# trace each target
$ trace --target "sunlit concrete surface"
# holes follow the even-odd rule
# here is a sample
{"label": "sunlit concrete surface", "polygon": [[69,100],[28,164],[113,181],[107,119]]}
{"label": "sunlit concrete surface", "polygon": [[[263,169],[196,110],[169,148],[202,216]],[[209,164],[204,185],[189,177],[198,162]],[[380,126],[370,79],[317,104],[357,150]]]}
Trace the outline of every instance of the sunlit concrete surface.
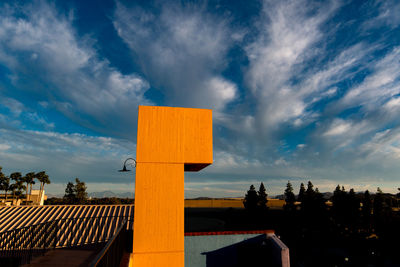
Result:
{"label": "sunlit concrete surface", "polygon": [[149,266],[172,266],[179,267],[184,266],[184,171],[198,171],[205,167],[213,162],[212,137],[212,110],[202,109],[140,106],[138,116],[136,181],[135,188],[135,214],[133,248],[130,266],[142,267]]}

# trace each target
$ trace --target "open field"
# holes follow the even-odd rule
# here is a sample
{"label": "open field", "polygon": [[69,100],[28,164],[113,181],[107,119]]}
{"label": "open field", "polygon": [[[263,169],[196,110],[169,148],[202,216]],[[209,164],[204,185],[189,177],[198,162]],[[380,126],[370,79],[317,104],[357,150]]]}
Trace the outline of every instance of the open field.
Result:
{"label": "open field", "polygon": [[[188,208],[240,208],[244,208],[243,201],[244,200],[239,198],[231,199],[228,198],[224,199],[185,199],[185,207]],[[271,208],[282,208],[285,202],[284,200],[274,199],[268,199],[267,206]]]}

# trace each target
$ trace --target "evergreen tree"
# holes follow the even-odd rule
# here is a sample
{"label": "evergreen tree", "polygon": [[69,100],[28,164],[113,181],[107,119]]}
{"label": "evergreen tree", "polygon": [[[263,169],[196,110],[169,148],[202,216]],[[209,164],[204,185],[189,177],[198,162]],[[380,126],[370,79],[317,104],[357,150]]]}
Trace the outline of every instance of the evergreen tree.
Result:
{"label": "evergreen tree", "polygon": [[308,212],[312,210],[312,207],[315,196],[315,192],[313,188],[313,185],[311,181],[308,181],[307,188],[304,194],[302,204],[301,202],[301,206],[302,210]]}
{"label": "evergreen tree", "polygon": [[267,201],[268,203],[267,196],[269,195],[267,195],[265,187],[263,183],[261,183],[259,189],[257,193],[258,197],[258,201],[257,205],[260,209],[265,210],[267,207]]}
{"label": "evergreen tree", "polygon": [[295,207],[295,203],[296,199],[294,193],[293,194],[293,189],[292,185],[289,180],[286,187],[286,188],[284,192],[285,198],[285,209],[288,210],[293,210]]}
{"label": "evergreen tree", "polygon": [[301,183],[299,192],[298,196],[297,201],[302,202],[303,202],[305,193],[305,187],[303,183]]}
{"label": "evergreen tree", "polygon": [[362,204],[362,212],[363,216],[366,220],[370,220],[369,219],[371,215],[372,209],[372,202],[370,194],[368,190],[366,190],[363,197]]}
{"label": "evergreen tree", "polygon": [[245,208],[248,210],[255,210],[257,207],[258,200],[258,196],[256,191],[254,185],[251,185],[245,196],[243,203]]}
{"label": "evergreen tree", "polygon": [[382,215],[383,207],[383,194],[382,190],[378,187],[377,189],[377,193],[375,195],[373,203],[373,211],[374,217],[379,217]]}
{"label": "evergreen tree", "polygon": [[76,200],[76,196],[75,187],[73,183],[72,182],[68,182],[67,186],[66,186],[64,198],[68,204],[74,204]]}
{"label": "evergreen tree", "polygon": [[86,202],[87,198],[87,191],[86,193],[87,187],[84,182],[81,182],[77,177],[75,180],[75,185],[76,199],[79,204],[83,204]]}
{"label": "evergreen tree", "polygon": [[87,185],[86,187],[85,182],[80,181],[79,178],[75,178],[75,184],[71,182],[68,182],[65,192],[64,198],[68,203],[73,204],[83,204],[86,202],[87,198],[87,194],[86,189],[87,191]]}
{"label": "evergreen tree", "polygon": [[343,186],[337,185],[334,192],[333,191],[332,202],[332,209],[333,215],[337,223],[343,223],[344,220],[346,216],[346,212],[345,212],[347,204],[346,195],[347,194]]}
{"label": "evergreen tree", "polygon": [[307,188],[306,192],[305,193],[308,197],[312,197],[315,192],[313,188],[314,187],[311,181],[308,181]]}
{"label": "evergreen tree", "polygon": [[314,193],[313,202],[313,209],[318,213],[324,212],[326,207],[325,206],[325,199],[323,198],[323,194],[321,193],[320,192],[318,188],[316,188]]}
{"label": "evergreen tree", "polygon": [[355,226],[359,220],[360,214],[360,202],[355,193],[354,189],[352,188],[351,188],[348,195],[347,200],[348,198],[347,213],[349,219],[349,223],[351,226]]}

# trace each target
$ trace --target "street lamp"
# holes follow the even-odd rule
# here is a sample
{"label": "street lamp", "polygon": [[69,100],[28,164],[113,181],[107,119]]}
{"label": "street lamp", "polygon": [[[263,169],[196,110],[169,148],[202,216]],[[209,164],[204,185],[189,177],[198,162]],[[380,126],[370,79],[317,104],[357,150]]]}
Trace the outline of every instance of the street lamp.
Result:
{"label": "street lamp", "polygon": [[132,160],[134,162],[129,164],[132,165],[135,169],[136,165],[136,160],[132,158],[129,158],[125,160],[123,167],[124,168],[118,171],[121,172],[126,172],[131,171],[126,168],[126,164],[128,160]]}

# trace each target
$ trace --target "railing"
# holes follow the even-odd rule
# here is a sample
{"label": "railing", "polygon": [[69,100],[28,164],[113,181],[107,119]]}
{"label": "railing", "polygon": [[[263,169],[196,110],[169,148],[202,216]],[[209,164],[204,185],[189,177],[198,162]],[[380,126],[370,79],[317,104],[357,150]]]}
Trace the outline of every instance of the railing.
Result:
{"label": "railing", "polygon": [[104,217],[66,218],[11,230],[6,232],[0,232],[0,258],[5,258],[18,260],[19,264],[29,263],[33,256],[39,254],[44,254],[47,250],[55,248],[76,247],[91,244],[106,242],[112,238],[122,225],[126,228],[127,218],[124,216],[106,216]]}
{"label": "railing", "polygon": [[106,245],[89,266],[94,267],[110,267],[119,266],[124,253],[125,252],[131,252],[128,248],[129,246],[128,242],[130,241],[129,239],[127,227],[126,228],[127,221],[125,224],[121,225],[114,236],[110,239]]}

